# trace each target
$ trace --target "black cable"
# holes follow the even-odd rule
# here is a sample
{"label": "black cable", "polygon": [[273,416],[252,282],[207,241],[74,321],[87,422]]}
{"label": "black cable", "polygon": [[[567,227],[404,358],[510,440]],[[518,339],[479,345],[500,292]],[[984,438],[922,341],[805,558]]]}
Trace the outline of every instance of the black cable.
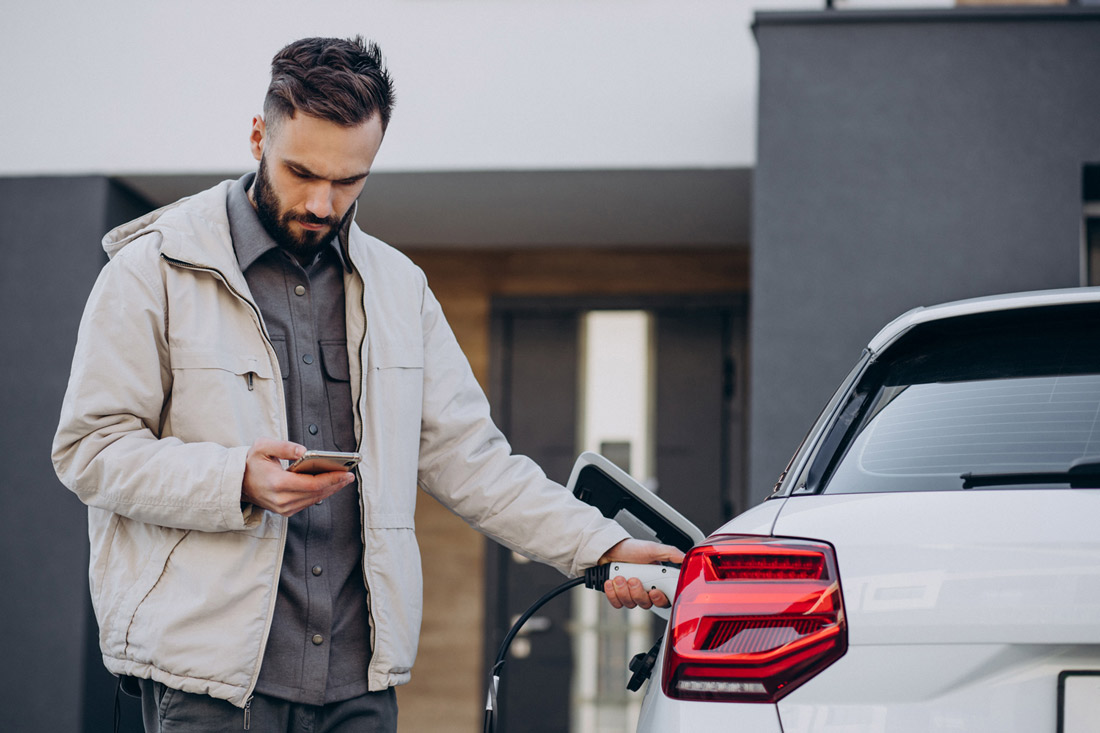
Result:
{"label": "black cable", "polygon": [[122,684],[122,676],[119,676],[117,681],[114,699],[114,728],[113,726],[114,733],[119,733],[121,718],[121,707],[120,696]]}
{"label": "black cable", "polygon": [[517,634],[526,621],[539,609],[548,602],[565,591],[582,584],[586,584],[587,572],[585,576],[572,579],[558,586],[545,594],[524,612],[512,626],[502,643],[491,672],[483,729],[484,733],[493,733],[496,725],[497,706],[496,697],[497,687],[509,647]]}
{"label": "black cable", "polygon": [[583,576],[569,580],[546,593],[524,612],[512,626],[502,643],[491,672],[488,689],[486,708],[482,733],[493,733],[496,726],[497,706],[497,688],[508,650],[513,640],[527,620],[545,604],[565,591],[582,584],[591,589],[602,591],[605,582],[610,576],[610,563],[587,568]]}

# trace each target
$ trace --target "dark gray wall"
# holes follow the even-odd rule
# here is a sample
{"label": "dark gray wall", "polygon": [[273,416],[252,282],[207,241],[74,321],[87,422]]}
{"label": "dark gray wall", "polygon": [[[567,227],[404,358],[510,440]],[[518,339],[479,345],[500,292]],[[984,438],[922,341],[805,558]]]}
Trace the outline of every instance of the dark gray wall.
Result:
{"label": "dark gray wall", "polygon": [[917,305],[1008,291],[1080,285],[1083,163],[1100,160],[1100,16],[1092,11],[956,11],[941,12],[758,14],[755,28],[760,57],[758,158],[755,174],[752,245],[750,491],[764,497],[819,410],[875,331],[895,316]]}
{"label": "dark gray wall", "polygon": [[[751,171],[745,168],[708,169],[549,170],[373,172],[359,200],[357,221],[364,230],[397,247],[420,247],[615,246],[726,246],[748,242]],[[226,178],[237,178],[242,172],[230,174],[146,174],[119,177],[120,182],[158,207],[209,187]]]}
{"label": "dark gray wall", "polygon": [[[50,448],[68,376],[79,319],[92,284],[106,258],[98,243],[108,226],[126,219],[141,208],[102,177],[80,178],[0,178],[0,251],[3,257],[0,278],[0,398],[2,461],[0,465],[0,601],[0,627],[5,628],[4,663],[0,669],[0,708],[10,729],[30,732],[109,730],[113,687],[95,652],[94,623],[89,623],[86,510],[57,480],[50,461]],[[99,727],[90,727],[85,717],[97,711]]]}

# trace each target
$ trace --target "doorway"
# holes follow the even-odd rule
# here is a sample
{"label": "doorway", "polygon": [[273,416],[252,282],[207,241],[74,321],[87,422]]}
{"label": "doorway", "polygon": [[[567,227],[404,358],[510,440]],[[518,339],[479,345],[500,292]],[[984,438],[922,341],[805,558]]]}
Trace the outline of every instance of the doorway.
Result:
{"label": "doorway", "polygon": [[[517,452],[531,456],[553,480],[564,483],[579,451],[596,448],[655,491],[706,532],[745,508],[744,465],[745,383],[747,302],[744,296],[660,296],[654,297],[549,298],[496,298],[491,306],[491,393],[495,417]],[[641,694],[626,692],[627,664],[631,655],[646,651],[661,632],[652,614],[615,612],[590,591],[579,589],[542,608],[513,643],[499,693],[498,731],[597,733],[633,730]],[[562,575],[493,544],[486,551],[486,659],[491,661],[510,625],[534,600],[563,581]]]}

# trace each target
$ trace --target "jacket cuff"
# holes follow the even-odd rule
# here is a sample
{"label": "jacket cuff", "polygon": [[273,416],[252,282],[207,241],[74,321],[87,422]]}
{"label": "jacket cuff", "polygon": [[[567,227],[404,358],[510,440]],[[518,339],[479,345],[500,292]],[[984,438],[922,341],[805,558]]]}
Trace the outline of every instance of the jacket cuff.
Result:
{"label": "jacket cuff", "polygon": [[228,449],[222,477],[222,484],[225,494],[223,505],[223,522],[228,531],[248,529],[257,526],[261,520],[261,511],[256,509],[252,504],[242,501],[242,490],[246,459],[249,448],[247,445]]}
{"label": "jacket cuff", "polygon": [[595,534],[585,545],[574,560],[574,565],[571,569],[571,575],[578,576],[587,568],[595,566],[606,552],[623,540],[631,538],[630,534],[620,525],[612,520],[607,520],[606,526]]}

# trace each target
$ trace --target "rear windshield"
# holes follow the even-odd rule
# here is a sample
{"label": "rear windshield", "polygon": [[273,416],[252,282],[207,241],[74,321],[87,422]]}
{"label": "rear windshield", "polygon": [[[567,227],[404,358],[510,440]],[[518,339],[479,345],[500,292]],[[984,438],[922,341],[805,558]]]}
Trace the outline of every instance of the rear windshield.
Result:
{"label": "rear windshield", "polygon": [[835,430],[844,432],[826,443],[838,448],[817,458],[818,474],[825,477],[825,491],[835,493],[1037,487],[1064,488],[1072,484],[1068,472],[1073,466],[1100,460],[1100,309],[1076,306],[960,318],[916,328],[886,351],[858,383]]}

